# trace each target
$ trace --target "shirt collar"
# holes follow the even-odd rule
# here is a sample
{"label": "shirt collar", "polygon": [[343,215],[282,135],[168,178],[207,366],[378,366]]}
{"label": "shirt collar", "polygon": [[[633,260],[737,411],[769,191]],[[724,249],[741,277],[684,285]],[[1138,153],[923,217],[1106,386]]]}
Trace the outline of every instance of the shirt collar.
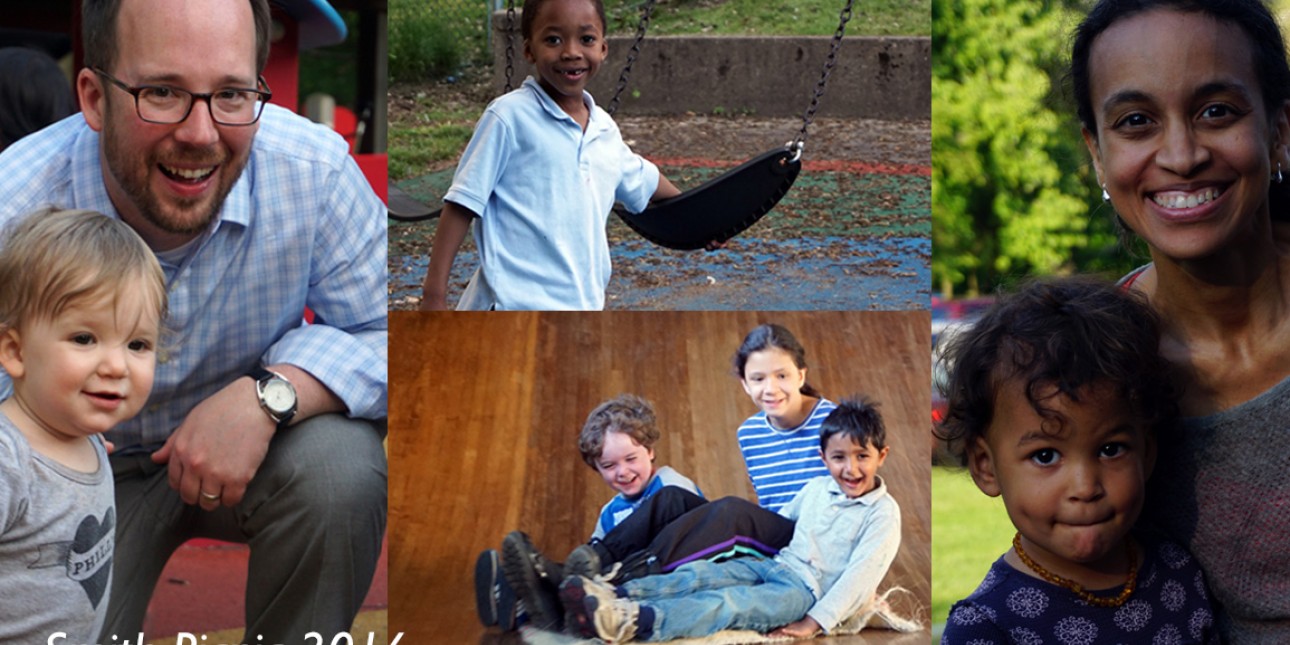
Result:
{"label": "shirt collar", "polygon": [[[578,128],[576,121],[558,105],[552,97],[544,90],[532,75],[525,79],[522,86],[532,91],[543,108],[553,119],[565,121]],[[606,124],[602,123],[602,119],[598,118],[597,107],[591,94],[584,89],[583,94],[583,100],[589,111],[588,128],[588,133],[605,129]]]}

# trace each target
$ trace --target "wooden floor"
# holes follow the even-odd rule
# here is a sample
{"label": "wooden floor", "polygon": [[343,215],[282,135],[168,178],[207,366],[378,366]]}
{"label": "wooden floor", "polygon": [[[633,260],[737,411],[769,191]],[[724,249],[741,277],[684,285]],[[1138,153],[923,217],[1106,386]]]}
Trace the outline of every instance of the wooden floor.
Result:
{"label": "wooden floor", "polygon": [[[538,547],[559,559],[589,536],[598,510],[613,494],[576,453],[576,436],[589,410],[602,400],[627,391],[653,401],[663,437],[656,449],[658,465],[669,465],[696,480],[710,498],[734,494],[753,499],[734,431],[756,409],[732,372],[730,360],[747,330],[765,321],[789,327],[808,349],[808,380],[833,401],[860,392],[880,402],[892,451],[881,473],[903,511],[902,550],[881,588],[900,584],[918,600],[900,602],[896,608],[927,623],[930,594],[929,314],[925,312],[751,312],[445,313],[391,312],[390,391],[389,631],[413,643],[515,642],[496,630],[481,627],[474,611],[472,569],[478,551],[497,547],[505,533],[518,528],[528,532]],[[861,636],[827,642],[927,642],[927,637],[868,631]]]}

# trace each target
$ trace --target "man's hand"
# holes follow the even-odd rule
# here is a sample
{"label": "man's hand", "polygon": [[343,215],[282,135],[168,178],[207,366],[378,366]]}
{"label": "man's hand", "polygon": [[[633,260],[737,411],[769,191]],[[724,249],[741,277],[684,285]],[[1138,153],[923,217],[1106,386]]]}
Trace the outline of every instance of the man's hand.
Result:
{"label": "man's hand", "polygon": [[151,456],[154,463],[168,463],[169,483],[187,504],[198,504],[205,510],[213,510],[220,505],[233,506],[240,502],[250,481],[263,461],[276,428],[274,423],[258,404],[254,380],[243,376],[196,406],[160,449]]}
{"label": "man's hand", "polygon": [[768,635],[774,637],[810,638],[823,629],[818,622],[808,615],[800,620],[775,630]]}

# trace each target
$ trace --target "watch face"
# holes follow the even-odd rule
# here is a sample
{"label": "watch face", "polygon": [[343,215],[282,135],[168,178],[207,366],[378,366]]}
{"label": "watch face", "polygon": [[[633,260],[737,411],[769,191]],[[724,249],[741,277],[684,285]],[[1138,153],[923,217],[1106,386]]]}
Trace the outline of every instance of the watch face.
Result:
{"label": "watch face", "polygon": [[292,388],[287,382],[277,379],[270,379],[263,385],[263,400],[266,406],[276,414],[282,415],[292,410],[295,403],[295,394]]}

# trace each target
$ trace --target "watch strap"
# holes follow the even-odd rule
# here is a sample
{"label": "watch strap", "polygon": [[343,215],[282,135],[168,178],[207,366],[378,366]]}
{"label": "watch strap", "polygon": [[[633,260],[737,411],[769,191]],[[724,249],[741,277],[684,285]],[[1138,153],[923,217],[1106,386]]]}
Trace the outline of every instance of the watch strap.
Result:
{"label": "watch strap", "polygon": [[291,408],[280,416],[268,407],[263,398],[262,385],[265,381],[275,378],[282,380],[290,385],[290,381],[280,374],[272,371],[261,365],[257,364],[248,374],[256,384],[256,392],[258,401],[262,410],[275,422],[277,430],[282,430],[289,424],[296,412],[296,403]]}

